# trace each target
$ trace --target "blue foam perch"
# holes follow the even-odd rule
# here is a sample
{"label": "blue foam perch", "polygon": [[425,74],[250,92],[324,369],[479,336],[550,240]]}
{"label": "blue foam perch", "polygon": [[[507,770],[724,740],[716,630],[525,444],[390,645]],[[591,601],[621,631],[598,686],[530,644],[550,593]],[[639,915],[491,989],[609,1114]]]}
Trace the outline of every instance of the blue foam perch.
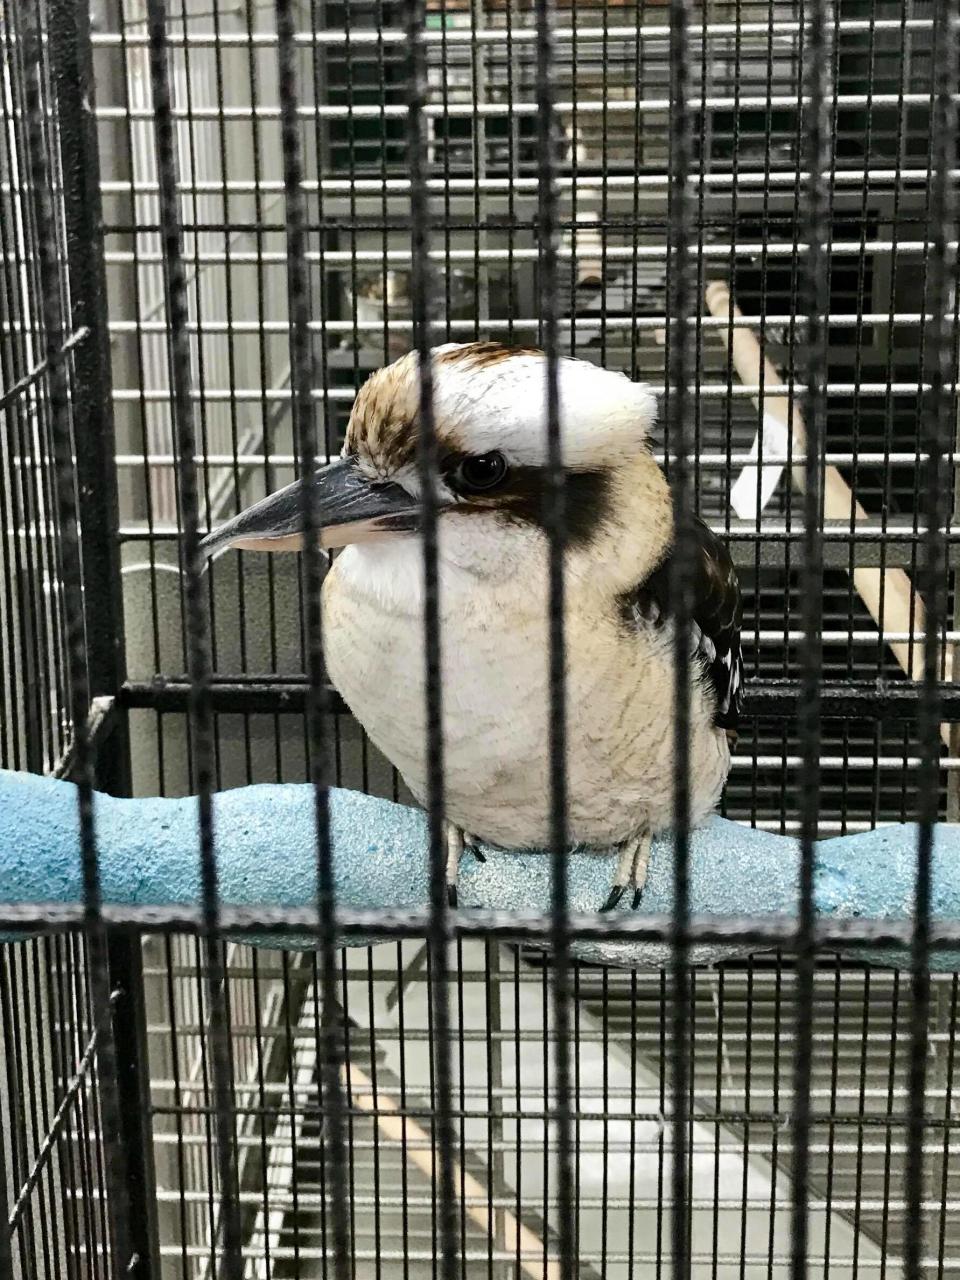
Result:
{"label": "blue foam perch", "polygon": [[[216,794],[214,808],[221,900],[232,907],[309,907],[315,902],[316,866],[313,794],[307,785],[254,785]],[[120,906],[197,906],[201,903],[196,799],[118,799],[97,795],[96,817],[104,902]],[[425,817],[421,811],[350,791],[333,789],[329,796],[337,901],[345,908],[426,908],[428,901],[428,844]],[[0,904],[81,902],[76,791],[72,784],[38,776],[0,771]],[[716,817],[691,835],[690,903],[693,914],[795,916],[799,854],[796,840],[750,829]],[[911,915],[916,859],[917,827],[904,825],[819,842],[814,899],[820,917],[907,921]],[[504,911],[546,912],[550,899],[550,859],[543,854],[488,850],[485,864],[466,854],[461,867],[460,904]],[[960,826],[941,825],[936,829],[932,881],[933,918],[937,923],[960,920]],[[607,896],[617,856],[611,852],[576,851],[570,857],[569,890],[571,911],[595,911]],[[581,958],[637,967],[660,967],[670,960],[667,946],[644,941],[577,940],[575,950]],[[673,873],[669,838],[655,841],[641,912],[670,913]],[[707,964],[754,948],[727,944],[695,947],[693,960]],[[931,965],[943,969],[960,968],[958,953],[934,952]]]}

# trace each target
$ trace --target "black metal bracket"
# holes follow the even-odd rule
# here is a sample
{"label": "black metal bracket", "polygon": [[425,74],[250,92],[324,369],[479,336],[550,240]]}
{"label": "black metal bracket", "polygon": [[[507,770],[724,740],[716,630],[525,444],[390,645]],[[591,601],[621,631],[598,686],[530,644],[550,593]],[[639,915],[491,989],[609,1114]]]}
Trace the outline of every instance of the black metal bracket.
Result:
{"label": "black metal bracket", "polygon": [[134,929],[111,927],[108,931],[108,961],[111,983],[116,994],[112,1015],[116,1065],[116,1081],[119,1098],[122,1139],[125,1151],[128,1192],[132,1213],[129,1230],[132,1253],[130,1275],[135,1280],[161,1280],[156,1180],[153,1149],[151,1096],[142,957],[142,933]]}
{"label": "black metal bracket", "polygon": [[[821,718],[881,721],[913,721],[918,714],[922,686],[912,681],[893,681],[880,678],[872,681],[835,681],[820,686]],[[211,708],[217,713],[304,714],[310,686],[305,677],[252,676],[212,681],[210,688]],[[187,676],[156,676],[150,681],[126,681],[118,697],[122,707],[168,712],[186,711],[191,688]],[[802,691],[799,679],[746,680],[744,688],[743,717],[747,720],[754,717],[795,717],[802,702]],[[939,693],[942,719],[946,722],[960,721],[960,684],[942,683]],[[349,708],[332,685],[326,685],[326,710],[332,714],[349,714]]]}
{"label": "black metal bracket", "polygon": [[[103,747],[117,728],[120,717],[117,699],[113,695],[92,697],[86,724],[86,741],[96,760]],[[71,741],[63,753],[54,764],[51,772],[54,777],[69,779],[73,776],[76,766],[75,742]]]}

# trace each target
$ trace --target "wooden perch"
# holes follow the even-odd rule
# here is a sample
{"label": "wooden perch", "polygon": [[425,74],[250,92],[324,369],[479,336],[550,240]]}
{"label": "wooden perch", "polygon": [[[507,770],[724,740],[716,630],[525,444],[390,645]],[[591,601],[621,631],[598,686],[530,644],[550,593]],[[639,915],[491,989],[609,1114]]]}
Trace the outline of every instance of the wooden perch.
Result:
{"label": "wooden perch", "polygon": [[[375,1093],[371,1079],[354,1063],[342,1067],[341,1076],[351,1104],[372,1115],[385,1140],[398,1145],[403,1144],[406,1160],[436,1185],[438,1178],[435,1147],[428,1133],[414,1119],[402,1116],[393,1098],[383,1092]],[[560,1280],[559,1259],[547,1255],[543,1242],[506,1208],[500,1210],[504,1250],[515,1253],[521,1271],[535,1280]],[[455,1193],[463,1197],[463,1210],[479,1228],[491,1238],[495,1238],[496,1213],[489,1205],[488,1190],[455,1160],[453,1170]]]}
{"label": "wooden perch", "polygon": [[[927,624],[923,601],[904,570],[896,567],[886,568],[858,567],[853,572],[854,586],[881,633],[886,629],[914,636],[912,641],[887,641],[903,672],[918,682],[923,680],[923,635]],[[737,374],[745,384],[762,384],[766,387],[782,387],[784,382],[771,362],[761,351],[759,341],[751,328],[740,326],[723,330]],[[823,475],[823,508],[825,520],[847,521],[868,519],[868,514],[855,498],[850,487],[835,466],[827,465]],[[782,422],[792,440],[792,454],[803,457],[807,443],[805,426],[797,405],[784,396],[774,396],[764,401],[762,413]],[[715,318],[739,317],[743,314],[731,300],[728,286],[719,280],[707,285],[705,296],[708,309]],[[943,654],[943,680],[952,680],[953,650],[948,646]],[[804,492],[805,478],[802,464],[791,467],[792,481],[800,492]],[[949,745],[949,725],[942,725],[942,740]],[[758,398],[752,400],[759,410]]]}

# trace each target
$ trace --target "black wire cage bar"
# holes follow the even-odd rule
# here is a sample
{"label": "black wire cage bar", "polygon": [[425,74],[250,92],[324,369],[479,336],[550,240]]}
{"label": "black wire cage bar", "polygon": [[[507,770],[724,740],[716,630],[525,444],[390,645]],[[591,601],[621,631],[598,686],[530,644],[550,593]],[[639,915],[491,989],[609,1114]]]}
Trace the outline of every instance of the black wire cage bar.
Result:
{"label": "black wire cage bar", "polygon": [[[957,949],[960,927],[931,920],[933,826],[960,813],[955,569],[958,351],[957,206],[958,5],[948,0],[113,0],[0,0],[0,765],[76,782],[84,899],[72,907],[3,909],[0,930],[0,1276],[77,1278],[504,1277],[944,1276],[960,1272],[954,1078],[958,976],[929,970],[931,951]],[[338,785],[412,803],[401,778],[354,721],[325,671],[319,594],[327,564],[307,487],[301,557],[236,556],[204,566],[200,537],[231,514],[339,453],[354,396],[371,371],[408,352],[482,338],[541,347],[547,357],[552,895],[535,918],[451,911],[445,897],[435,416],[428,372],[419,399],[432,898],[429,911],[383,915],[337,907],[327,789]],[[743,587],[746,688],[739,744],[721,808],[726,817],[800,839],[799,922],[693,916],[689,898],[689,652],[677,646],[673,914],[608,917],[572,913],[568,900],[563,556],[567,528],[557,361],[571,354],[664,388],[654,449],[675,499],[677,634],[688,620],[695,515],[726,538]],[[316,801],[318,899],[286,913],[220,908],[213,792],[260,781],[312,783]],[[200,910],[120,908],[102,900],[94,794],[197,796],[203,895]],[[906,820],[918,823],[913,922],[826,922],[814,916],[815,841]],[[621,970],[574,959],[576,940],[614,936],[668,942],[668,971]],[[706,970],[691,963],[691,946],[709,940],[749,942],[756,954]],[[907,947],[907,964],[877,964],[876,952]]]}

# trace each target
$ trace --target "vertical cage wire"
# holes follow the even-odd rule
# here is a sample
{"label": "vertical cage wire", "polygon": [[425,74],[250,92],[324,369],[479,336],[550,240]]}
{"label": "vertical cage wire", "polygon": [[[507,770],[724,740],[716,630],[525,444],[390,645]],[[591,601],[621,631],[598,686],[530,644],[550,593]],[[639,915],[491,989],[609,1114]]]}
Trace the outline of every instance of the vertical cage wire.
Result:
{"label": "vertical cage wire", "polygon": [[[322,1073],[324,1100],[324,1125],[328,1131],[331,1154],[332,1242],[337,1277],[349,1275],[349,1232],[347,1202],[344,1113],[346,1105],[343,1077],[345,1073],[349,1096],[350,1066],[348,1057],[341,1068],[340,1031],[334,1011],[336,1005],[335,922],[336,907],[327,788],[325,725],[323,713],[323,645],[321,611],[322,555],[318,539],[318,518],[314,490],[306,482],[302,488],[305,541],[302,563],[302,593],[305,600],[310,696],[308,718],[310,774],[315,792],[318,878],[317,885],[322,966]],[[281,60],[279,88],[283,107],[282,139],[284,154],[285,201],[291,313],[291,383],[294,393],[294,433],[302,478],[312,476],[319,445],[310,405],[311,374],[308,327],[308,296],[305,263],[305,220],[297,111],[298,98],[293,51],[294,17],[288,0],[277,0],[277,22]]]}
{"label": "vertical cage wire", "polygon": [[797,1280],[808,1275],[810,1104],[813,1044],[811,1035],[815,955],[814,940],[814,879],[819,811],[822,652],[821,648],[822,616],[820,586],[822,575],[823,464],[821,458],[826,406],[826,337],[821,318],[829,305],[824,286],[828,249],[826,182],[832,166],[827,102],[831,62],[826,5],[815,0],[810,9],[802,78],[805,104],[797,125],[805,131],[803,153],[808,179],[803,189],[806,254],[798,268],[800,292],[810,347],[803,400],[806,423],[802,563],[802,677],[803,697],[800,728],[803,753],[801,780],[801,856],[797,939],[797,983],[795,1017],[794,1129],[792,1250],[791,1274]]}
{"label": "vertical cage wire", "polygon": [[155,123],[160,217],[170,342],[173,423],[176,448],[178,494],[183,523],[183,555],[187,667],[190,689],[190,729],[198,799],[202,901],[213,1082],[216,1112],[216,1142],[219,1195],[218,1218],[211,1237],[211,1262],[216,1269],[218,1237],[222,1246],[227,1280],[241,1280],[243,1273],[236,1162],[236,1122],[222,955],[218,930],[219,900],[213,807],[214,742],[209,693],[210,668],[209,619],[200,549],[200,516],[187,321],[186,283],[179,212],[167,56],[165,0],[151,0],[146,11],[150,40],[150,80]]}
{"label": "vertical cage wire", "polygon": [[671,1043],[672,1087],[670,1245],[673,1273],[683,1278],[690,1274],[687,1149],[688,1108],[687,1043],[693,1028],[689,1019],[690,983],[687,930],[689,922],[690,735],[690,652],[687,640],[693,615],[695,548],[691,529],[692,505],[690,458],[693,449],[688,388],[690,373],[690,287],[691,203],[688,189],[692,156],[692,135],[688,106],[689,77],[688,6],[681,0],[670,4],[670,95],[677,108],[671,112],[667,159],[669,168],[667,293],[670,322],[666,328],[667,357],[665,445],[673,494],[676,554],[670,566],[670,591],[675,605],[673,695],[673,826],[675,834],[674,892],[672,918],[672,1000]]}
{"label": "vertical cage wire", "polygon": [[955,135],[958,119],[953,98],[956,53],[954,13],[948,8],[938,15],[931,85],[931,176],[929,250],[925,286],[934,319],[925,357],[930,360],[930,384],[922,399],[921,434],[927,457],[924,469],[922,513],[924,525],[920,576],[926,602],[927,618],[923,649],[923,686],[919,727],[922,745],[916,880],[911,965],[912,1020],[909,1119],[905,1190],[909,1220],[914,1227],[907,1242],[904,1273],[911,1279],[920,1275],[927,1239],[921,1208],[923,1192],[923,1097],[926,1092],[930,995],[929,978],[933,834],[938,812],[937,760],[940,753],[940,661],[938,639],[946,609],[943,526],[946,519],[942,458],[948,447],[951,408],[956,420],[955,401],[944,389],[956,363],[957,338],[950,325],[948,279],[956,279],[956,248],[947,241],[956,224],[951,175],[956,159]]}
{"label": "vertical cage wire", "polygon": [[430,153],[425,138],[423,111],[427,85],[423,42],[425,11],[418,0],[409,0],[407,27],[410,54],[408,95],[411,243],[411,315],[418,362],[419,416],[417,468],[422,504],[424,683],[428,771],[426,796],[430,866],[429,970],[431,977],[431,1020],[435,1043],[431,1092],[436,1114],[433,1132],[437,1148],[437,1232],[441,1280],[454,1280],[456,1272],[457,1228],[455,1204],[450,1029],[450,931],[447,917],[446,850],[444,819],[444,758],[441,611],[435,486],[439,465],[433,395],[433,279],[430,263],[431,236],[430,205],[425,178]]}
{"label": "vertical cage wire", "polygon": [[546,459],[547,499],[544,526],[548,541],[548,633],[549,837],[551,860],[552,1015],[556,1038],[553,1059],[556,1129],[558,1239],[560,1276],[568,1280],[575,1274],[577,1236],[574,1220],[571,1117],[570,1010],[570,928],[567,878],[569,829],[568,824],[567,732],[569,710],[566,674],[566,552],[569,534],[567,488],[563,462],[562,413],[559,390],[557,216],[555,115],[554,10],[549,0],[537,0],[536,15],[537,172],[539,181],[537,215],[540,242],[538,298],[545,363]]}

